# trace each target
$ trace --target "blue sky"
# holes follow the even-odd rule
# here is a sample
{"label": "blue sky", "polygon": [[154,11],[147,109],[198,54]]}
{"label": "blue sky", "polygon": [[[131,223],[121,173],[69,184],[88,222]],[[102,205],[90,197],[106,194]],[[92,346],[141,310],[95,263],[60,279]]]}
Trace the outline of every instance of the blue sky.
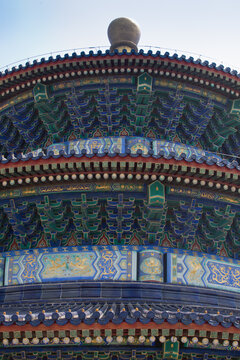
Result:
{"label": "blue sky", "polygon": [[141,28],[141,34],[140,44],[158,46],[164,48],[176,49],[180,55],[187,52],[196,53],[195,58],[200,54],[204,58],[209,57],[211,61],[240,70],[240,47],[239,43],[240,25],[239,17],[240,11],[240,0],[95,0],[0,0],[0,68],[19,60],[38,55],[68,49],[85,48],[91,46],[109,45],[107,34],[107,28],[112,19],[123,16],[135,19]]}

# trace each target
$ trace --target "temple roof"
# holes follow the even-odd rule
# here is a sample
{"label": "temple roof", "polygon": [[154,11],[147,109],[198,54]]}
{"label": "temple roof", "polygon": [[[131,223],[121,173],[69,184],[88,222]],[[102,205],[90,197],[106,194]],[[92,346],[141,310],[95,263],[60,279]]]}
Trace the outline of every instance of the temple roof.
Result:
{"label": "temple roof", "polygon": [[[5,299],[0,307],[0,325],[10,326],[14,324],[21,326],[28,324],[36,327],[42,324],[50,327],[55,323],[62,326],[68,323],[75,325],[83,324],[90,325],[98,323],[102,325],[112,324],[117,325],[122,323],[133,324],[139,322],[143,324],[162,324],[166,322],[172,325],[179,323],[187,326],[191,324],[201,325],[208,324],[215,327],[221,326],[225,328],[235,327],[240,330],[240,315],[238,310],[239,304],[238,294],[230,293],[225,291],[192,287],[188,286],[144,282],[140,284],[135,282],[97,282],[85,281],[83,282],[68,282],[64,284],[39,284],[19,286],[12,286],[0,291],[0,295]],[[31,302],[31,310],[28,309]],[[121,293],[120,297],[115,295]]]}
{"label": "temple roof", "polygon": [[51,326],[55,323],[60,326],[69,323],[73,325],[78,325],[82,323],[89,325],[96,324],[105,325],[111,323],[117,325],[122,323],[133,324],[139,322],[143,324],[150,324],[148,323],[160,324],[167,322],[172,325],[179,323],[186,325],[194,324],[199,325],[208,324],[215,327],[220,325],[226,328],[233,326],[240,329],[240,318],[239,314],[230,315],[230,311],[225,311],[213,308],[208,312],[203,308],[197,308],[194,312],[192,307],[185,307],[183,306],[179,309],[178,305],[174,305],[145,303],[144,304],[128,302],[123,302],[120,304],[108,302],[96,303],[83,302],[79,304],[66,303],[60,305],[44,306],[44,310],[33,307],[33,311],[29,312],[20,311],[16,306],[18,315],[12,311],[0,314],[0,321],[1,325],[9,326],[15,324],[22,326],[29,324],[33,326],[38,326],[43,323],[46,326]]}
{"label": "temple roof", "polygon": [[171,56],[169,52],[165,52],[163,55],[159,50],[154,54],[152,50],[148,50],[148,52],[144,52],[144,50],[135,51],[133,48],[129,54],[127,50],[119,51],[116,49],[111,53],[109,49],[104,52],[98,50],[95,54],[92,50],[87,53],[83,51],[78,55],[76,52],[71,55],[66,53],[64,56],[58,55],[54,59],[52,56],[47,59],[43,58],[40,61],[34,60],[32,64],[28,62],[24,65],[20,64],[17,68],[13,66],[12,70],[6,69],[3,74],[1,71],[0,75],[3,80],[9,75],[13,75],[17,72],[21,72],[24,70],[35,69],[37,66],[53,64],[55,63],[60,64],[61,62],[66,63],[70,60],[77,60],[86,58],[88,59],[101,57],[105,58],[121,56],[127,55],[129,58],[133,56],[138,57],[142,56],[147,57],[157,58],[165,60],[175,60],[178,64],[198,65],[196,68],[204,69],[209,70],[213,70],[220,74],[229,76],[231,78],[236,80],[240,78],[240,74],[235,70],[233,70],[229,67],[225,67],[222,65],[218,65],[215,63],[209,63],[209,61],[205,60],[198,59],[196,60],[192,57],[187,58],[184,54],[180,56],[176,53]]}

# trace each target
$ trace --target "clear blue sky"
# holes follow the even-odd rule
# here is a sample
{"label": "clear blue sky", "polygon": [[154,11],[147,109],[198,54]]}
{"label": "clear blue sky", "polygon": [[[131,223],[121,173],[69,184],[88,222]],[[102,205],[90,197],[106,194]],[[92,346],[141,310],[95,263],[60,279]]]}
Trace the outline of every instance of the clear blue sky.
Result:
{"label": "clear blue sky", "polygon": [[142,35],[139,44],[152,45],[192,52],[214,58],[218,64],[222,63],[227,66],[240,70],[240,46],[239,42],[240,28],[240,0],[108,0],[0,0],[0,68],[18,60],[41,54],[67,49],[82,48],[93,46],[108,45],[107,28],[110,22],[117,17],[129,17],[136,20],[140,27]]}

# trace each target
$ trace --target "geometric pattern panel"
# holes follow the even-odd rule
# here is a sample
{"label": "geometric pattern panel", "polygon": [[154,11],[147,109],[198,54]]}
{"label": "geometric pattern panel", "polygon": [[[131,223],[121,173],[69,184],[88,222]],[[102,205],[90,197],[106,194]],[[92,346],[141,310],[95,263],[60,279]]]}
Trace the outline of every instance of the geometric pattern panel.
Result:
{"label": "geometric pattern panel", "polygon": [[184,254],[167,254],[167,282],[171,283],[198,286],[238,292],[240,292],[240,264],[236,262],[227,260],[224,261],[205,255],[203,257]]}
{"label": "geometric pattern panel", "polygon": [[98,250],[76,251],[77,252],[70,251],[53,253],[55,252],[36,254],[33,253],[20,256],[14,256],[6,259],[5,280],[5,285],[46,282],[52,282],[72,280],[81,280],[85,279],[90,280],[136,280],[136,251],[118,250],[107,248],[102,250]]}

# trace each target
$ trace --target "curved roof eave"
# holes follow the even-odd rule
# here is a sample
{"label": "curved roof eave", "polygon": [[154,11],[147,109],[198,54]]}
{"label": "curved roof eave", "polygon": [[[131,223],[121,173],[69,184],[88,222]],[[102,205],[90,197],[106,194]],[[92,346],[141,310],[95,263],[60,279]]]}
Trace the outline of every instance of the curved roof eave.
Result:
{"label": "curved roof eave", "polygon": [[[218,66],[214,63],[211,64],[207,61],[196,60],[192,57],[187,58],[184,56],[179,57],[176,53],[172,57],[168,52],[162,55],[160,52],[153,53],[151,50],[146,53],[142,50],[137,53],[133,50],[129,53],[124,50],[120,53],[116,50],[112,54],[108,49],[105,53],[99,51],[95,54],[92,50],[87,54],[83,52],[78,56],[75,52],[71,55],[66,54],[62,57],[59,55],[54,58],[52,56],[47,59],[43,58],[39,61],[34,60],[31,65],[28,61],[25,66],[19,64],[18,68],[13,67],[12,70],[5,70],[5,74],[0,72],[0,92],[3,99],[5,95],[13,96],[18,92],[24,91],[24,86],[20,86],[26,83],[30,87],[41,81],[41,76],[56,75],[61,73],[77,71],[73,76],[86,75],[94,75],[99,73],[99,70],[112,68],[114,73],[117,73],[116,68],[121,73],[127,72],[135,75],[143,70],[156,75],[169,77],[174,80],[187,82],[199,86],[209,88],[216,91],[231,97],[236,98],[240,95],[240,75],[236,71],[229,68],[224,68],[222,65]],[[57,78],[52,77],[51,79],[45,79],[46,83],[56,82]],[[119,59],[119,64],[111,61]]]}

